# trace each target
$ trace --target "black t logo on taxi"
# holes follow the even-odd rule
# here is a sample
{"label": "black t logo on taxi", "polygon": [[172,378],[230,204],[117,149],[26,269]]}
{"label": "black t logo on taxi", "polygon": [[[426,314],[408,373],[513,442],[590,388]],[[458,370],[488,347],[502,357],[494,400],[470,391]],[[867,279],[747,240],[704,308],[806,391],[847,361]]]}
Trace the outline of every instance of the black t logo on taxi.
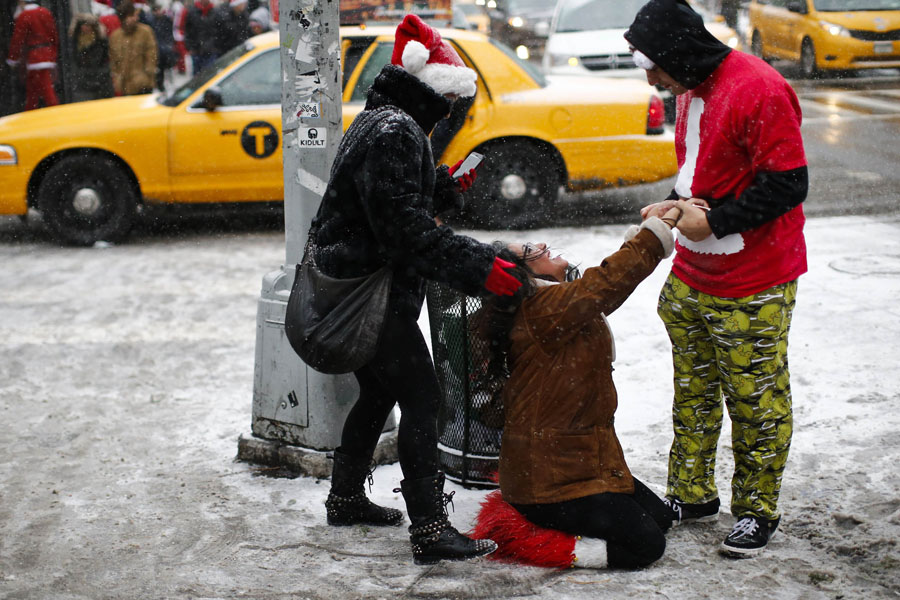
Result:
{"label": "black t logo on taxi", "polygon": [[278,133],[272,125],[263,121],[254,121],[247,125],[243,130],[241,134],[241,143],[242,147],[247,154],[254,158],[260,159],[265,158],[273,154],[278,147],[279,137]]}

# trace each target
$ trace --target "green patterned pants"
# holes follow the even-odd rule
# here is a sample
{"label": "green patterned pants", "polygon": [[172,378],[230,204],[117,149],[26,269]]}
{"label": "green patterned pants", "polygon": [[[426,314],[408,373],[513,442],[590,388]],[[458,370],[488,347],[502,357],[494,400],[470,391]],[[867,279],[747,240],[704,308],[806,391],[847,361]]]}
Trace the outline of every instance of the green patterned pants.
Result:
{"label": "green patterned pants", "polygon": [[670,273],[659,297],[658,312],[666,327],[673,349],[674,377],[674,399],[673,410],[674,440],[670,451],[667,494],[688,503],[703,503],[719,497],[715,482],[715,461],[723,414],[722,401],[723,395],[732,423],[732,442],[735,466],[732,482],[732,513],[736,516],[754,515],[769,518],[777,517],[777,503],[792,434],[792,406],[787,355],[788,333],[797,290],[797,280],[788,282],[744,298],[722,298],[699,292]]}

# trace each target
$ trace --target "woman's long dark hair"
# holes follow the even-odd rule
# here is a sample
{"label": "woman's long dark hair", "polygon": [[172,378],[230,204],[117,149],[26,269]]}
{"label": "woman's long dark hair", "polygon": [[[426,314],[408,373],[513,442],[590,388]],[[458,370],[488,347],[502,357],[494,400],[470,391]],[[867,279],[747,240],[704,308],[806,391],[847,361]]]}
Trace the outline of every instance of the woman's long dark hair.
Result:
{"label": "woman's long dark hair", "polygon": [[492,427],[502,427],[502,394],[503,388],[510,374],[508,355],[510,347],[510,334],[516,314],[523,301],[533,295],[537,288],[535,280],[543,277],[534,273],[523,258],[508,248],[508,243],[496,240],[493,245],[498,257],[514,264],[515,268],[507,270],[524,284],[511,296],[502,296],[492,295],[482,298],[481,306],[473,315],[470,324],[470,334],[474,368],[472,373],[475,390],[488,395],[489,399],[480,409],[482,420]]}

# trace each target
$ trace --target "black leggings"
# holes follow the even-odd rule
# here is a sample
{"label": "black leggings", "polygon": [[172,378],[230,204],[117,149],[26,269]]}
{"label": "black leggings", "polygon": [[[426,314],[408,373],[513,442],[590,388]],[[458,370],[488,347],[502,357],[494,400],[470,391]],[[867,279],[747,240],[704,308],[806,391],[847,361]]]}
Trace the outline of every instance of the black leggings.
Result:
{"label": "black leggings", "polygon": [[376,355],[368,364],[354,373],[360,388],[360,396],[346,418],[342,432],[341,451],[346,454],[368,460],[373,454],[386,420],[395,404],[399,404],[401,414],[398,431],[398,453],[404,479],[416,479],[435,475],[438,469],[437,446],[437,413],[440,402],[440,391],[432,360],[416,318],[397,314],[389,308]]}
{"label": "black leggings", "polygon": [[607,542],[608,566],[616,568],[635,568],[644,567],[659,559],[664,553],[666,543],[664,535],[672,523],[672,513],[668,506],[640,481],[634,479],[635,489],[634,494],[614,493],[602,493],[557,503],[524,505],[518,504],[512,505],[530,521],[542,527],[559,530],[570,534],[603,539]]}

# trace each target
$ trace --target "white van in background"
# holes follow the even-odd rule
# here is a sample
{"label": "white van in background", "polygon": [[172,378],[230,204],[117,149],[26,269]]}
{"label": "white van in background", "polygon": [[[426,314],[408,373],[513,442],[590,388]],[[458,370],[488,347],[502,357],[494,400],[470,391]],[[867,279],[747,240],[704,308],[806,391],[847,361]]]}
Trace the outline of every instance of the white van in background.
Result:
{"label": "white van in background", "polygon": [[[547,75],[575,74],[579,75],[590,74],[607,77],[629,77],[645,79],[644,71],[636,67],[624,36],[639,10],[648,0],[559,0],[551,24],[542,62],[543,69]],[[698,4],[690,4],[703,18],[707,29],[718,39],[732,48],[740,48],[740,35],[724,23],[724,18],[714,14]],[[666,117],[669,122],[674,122],[674,98],[668,90],[658,89],[666,107]]]}

